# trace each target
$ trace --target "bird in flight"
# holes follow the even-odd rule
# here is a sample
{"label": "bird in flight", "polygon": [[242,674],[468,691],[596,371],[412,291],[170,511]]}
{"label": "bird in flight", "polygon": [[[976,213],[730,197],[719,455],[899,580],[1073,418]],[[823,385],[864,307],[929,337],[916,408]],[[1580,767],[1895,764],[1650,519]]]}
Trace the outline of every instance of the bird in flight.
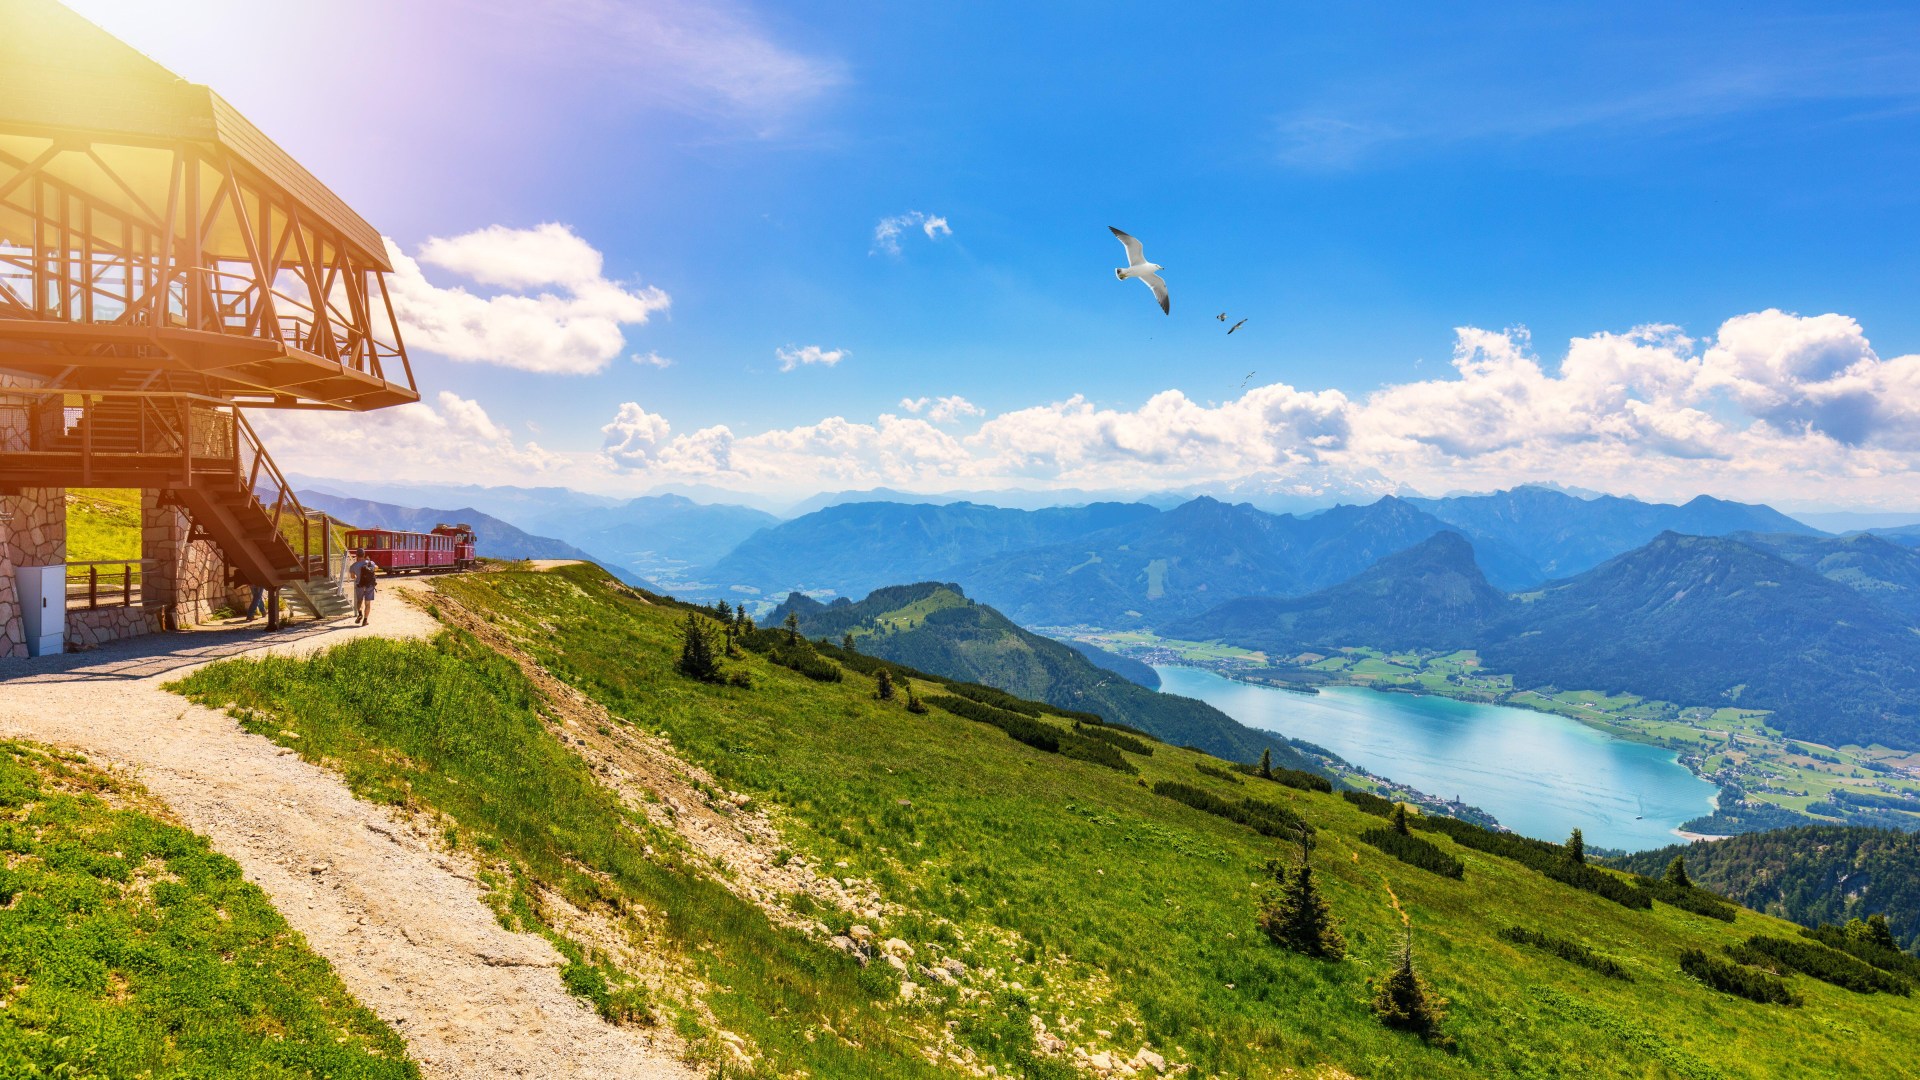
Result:
{"label": "bird in flight", "polygon": [[1146,261],[1141,242],[1134,237],[1110,225],[1110,230],[1123,245],[1127,253],[1129,265],[1115,270],[1118,280],[1137,279],[1147,284],[1165,314],[1170,314],[1170,298],[1165,282],[1156,272],[1165,269],[1161,265]]}
{"label": "bird in flight", "polygon": [[1257,373],[1257,371],[1250,371],[1243,380],[1237,390],[1244,388]]}
{"label": "bird in flight", "polygon": [[1227,330],[1227,334],[1231,334],[1242,326],[1248,321],[1246,318],[1242,318]]}
{"label": "bird in flight", "polygon": [[1217,320],[1224,323],[1227,319],[1228,316],[1226,312],[1221,312],[1216,317]]}

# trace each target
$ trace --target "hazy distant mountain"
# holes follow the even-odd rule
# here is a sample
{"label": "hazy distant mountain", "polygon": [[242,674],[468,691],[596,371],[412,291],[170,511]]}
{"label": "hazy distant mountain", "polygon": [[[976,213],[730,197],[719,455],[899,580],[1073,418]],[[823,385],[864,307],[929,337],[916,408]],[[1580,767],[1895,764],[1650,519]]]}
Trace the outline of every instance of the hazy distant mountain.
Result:
{"label": "hazy distant mountain", "polygon": [[676,494],[639,497],[614,506],[578,508],[534,518],[531,526],[588,549],[603,553],[645,574],[660,574],[715,562],[758,530],[779,524],[779,519],[763,511],[735,505],[705,505]]}
{"label": "hazy distant mountain", "polygon": [[[1020,623],[1030,625],[1160,626],[1200,613],[1224,601],[1247,595],[1300,595],[1345,580],[1379,560],[1447,528],[1441,521],[1392,496],[1365,506],[1341,506],[1307,517],[1269,514],[1246,504],[1226,504],[1204,496],[1158,515],[1055,546],[982,559],[955,567],[949,575]],[[1537,574],[1497,549],[1491,561],[1504,566],[1510,579],[1537,580]]]}
{"label": "hazy distant mountain", "polygon": [[1920,547],[1920,525],[1910,525],[1901,527],[1877,528],[1868,531],[1873,534],[1905,547]]}
{"label": "hazy distant mountain", "polygon": [[1866,532],[1838,538],[1740,533],[1733,538],[1768,551],[1802,567],[1814,571],[1898,612],[1914,625],[1920,625],[1920,547],[1903,546],[1886,536]]}
{"label": "hazy distant mountain", "polygon": [[[438,524],[467,523],[475,530],[477,554],[485,558],[512,559],[577,559],[600,564],[618,573],[614,564],[558,539],[530,534],[515,526],[471,507],[456,509],[417,508],[334,495],[312,490],[300,490],[295,493],[304,506],[324,512],[357,527],[426,532]],[[638,577],[621,574],[635,584],[653,587]]]}
{"label": "hazy distant mountain", "polygon": [[1840,534],[1920,525],[1920,512],[1846,511],[1826,511],[1822,512],[1794,512],[1790,516],[1812,527],[1831,533]]}
{"label": "hazy distant mountain", "polygon": [[704,579],[723,586],[749,586],[770,594],[826,589],[849,595],[861,595],[894,582],[950,576],[941,573],[957,564],[986,555],[1050,545],[1125,522],[1158,515],[1154,509],[1136,504],[1096,504],[1086,507],[1023,511],[963,503],[939,505],[880,502],[837,505],[758,532],[700,574]]}
{"label": "hazy distant mountain", "polygon": [[1475,561],[1471,543],[1457,532],[1443,531],[1387,557],[1345,582],[1298,598],[1250,597],[1233,600],[1165,628],[1170,636],[1192,640],[1225,640],[1280,656],[1294,655],[1308,648],[1375,645],[1448,651],[1472,647],[1485,637],[1487,627],[1507,614],[1510,602],[1505,594],[1489,585]]}
{"label": "hazy distant mountain", "polygon": [[343,498],[372,500],[398,506],[447,506],[470,507],[526,529],[534,519],[577,510],[617,505],[621,500],[557,487],[532,487],[368,482],[310,478],[295,475],[289,478],[297,488]]}
{"label": "hazy distant mountain", "polygon": [[1142,661],[1105,650],[1086,642],[1070,640],[1061,640],[1064,644],[1078,652],[1096,666],[1119,675],[1148,689],[1157,690],[1161,687],[1161,679],[1157,671],[1150,665]]}
{"label": "hazy distant mountain", "polygon": [[1824,743],[1880,742],[1901,747],[1920,746],[1920,637],[1895,613],[1844,585],[1738,540],[1663,534],[1650,543],[1569,580],[1553,583],[1525,602],[1479,647],[1487,669],[1514,673],[1516,684],[1622,691],[1692,705],[1731,703],[1771,710],[1789,735]]}
{"label": "hazy distant mountain", "polygon": [[[1665,531],[1698,536],[1719,536],[1740,532],[1818,535],[1818,531],[1769,507],[1724,501],[1702,495],[1683,505],[1657,504],[1608,495],[1583,497],[1544,486],[1530,485],[1490,494],[1407,500],[1477,540],[1497,541],[1538,567],[1541,580],[1573,576],[1614,556],[1638,548]],[[1502,577],[1489,568],[1489,576],[1497,581]]]}
{"label": "hazy distant mountain", "polygon": [[1093,713],[1144,730],[1174,745],[1192,745],[1233,760],[1253,761],[1269,747],[1277,760],[1301,769],[1310,766],[1285,740],[1247,727],[1202,701],[1152,691],[1095,664],[1069,645],[1025,631],[991,607],[968,600],[957,585],[928,582],[876,590],[857,603],[843,598],[828,606],[796,593],[770,615],[765,625],[779,625],[790,611],[798,617],[802,634],[835,642],[851,631],[859,651],[934,674],[991,685],[1022,697]]}

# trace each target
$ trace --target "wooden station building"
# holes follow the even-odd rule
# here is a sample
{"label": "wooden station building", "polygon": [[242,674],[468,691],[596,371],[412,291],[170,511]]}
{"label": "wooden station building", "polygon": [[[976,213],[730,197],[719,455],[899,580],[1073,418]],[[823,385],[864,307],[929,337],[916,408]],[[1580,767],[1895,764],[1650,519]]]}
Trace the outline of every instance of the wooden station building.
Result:
{"label": "wooden station building", "polygon": [[[304,510],[246,418],[246,409],[370,410],[416,401],[418,394],[383,277],[391,269],[381,235],[208,86],[189,83],[53,0],[0,0],[0,657],[41,654],[186,623],[256,586],[318,615],[337,606],[338,545],[324,517]],[[67,488],[140,488],[142,547],[138,563],[80,568],[67,565],[65,506]]]}

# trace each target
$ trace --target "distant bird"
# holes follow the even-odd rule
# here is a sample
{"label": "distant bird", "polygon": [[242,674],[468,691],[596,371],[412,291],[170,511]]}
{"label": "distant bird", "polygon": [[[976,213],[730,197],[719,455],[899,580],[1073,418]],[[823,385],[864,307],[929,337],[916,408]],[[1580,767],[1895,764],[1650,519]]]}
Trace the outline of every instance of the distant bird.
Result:
{"label": "distant bird", "polygon": [[1257,371],[1250,371],[1237,389],[1243,389],[1257,373]]}
{"label": "distant bird", "polygon": [[1217,314],[1216,319],[1221,322],[1225,322],[1228,317],[1227,313],[1224,312]]}
{"label": "distant bird", "polygon": [[1228,329],[1227,333],[1230,335],[1242,326],[1249,320],[1243,318]]}
{"label": "distant bird", "polygon": [[1129,258],[1129,265],[1115,270],[1118,280],[1138,279],[1149,287],[1165,314],[1170,314],[1170,298],[1165,282],[1154,272],[1164,270],[1163,266],[1145,261],[1141,242],[1129,234],[1110,226],[1110,230],[1123,245]]}

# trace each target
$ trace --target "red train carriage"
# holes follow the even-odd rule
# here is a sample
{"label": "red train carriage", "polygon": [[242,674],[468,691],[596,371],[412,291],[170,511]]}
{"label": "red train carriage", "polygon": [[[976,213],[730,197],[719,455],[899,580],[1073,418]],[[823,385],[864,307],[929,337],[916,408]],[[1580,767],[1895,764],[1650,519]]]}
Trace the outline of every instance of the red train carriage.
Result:
{"label": "red train carriage", "polygon": [[373,529],[357,529],[346,531],[346,542],[350,551],[361,551],[386,574],[430,572],[463,571],[474,566],[476,541],[474,531],[466,524],[449,525],[441,524],[428,533]]}

